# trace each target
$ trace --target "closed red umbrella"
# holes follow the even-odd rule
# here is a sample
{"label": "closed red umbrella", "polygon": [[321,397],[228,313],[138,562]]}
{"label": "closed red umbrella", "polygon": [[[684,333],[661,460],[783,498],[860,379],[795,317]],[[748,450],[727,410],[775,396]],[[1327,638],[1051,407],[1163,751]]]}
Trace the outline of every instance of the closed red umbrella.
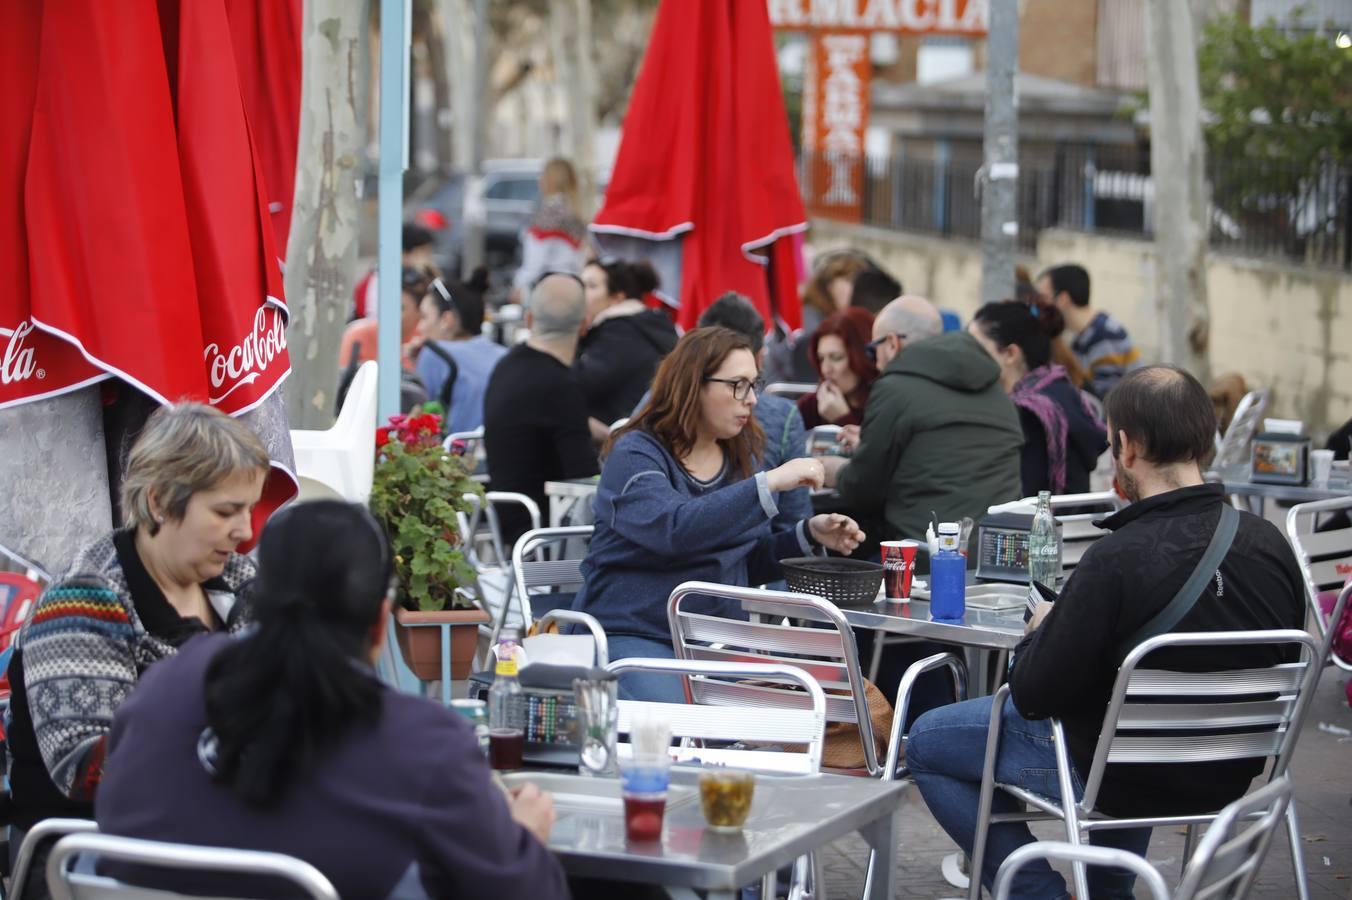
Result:
{"label": "closed red umbrella", "polygon": [[[3,284],[13,291],[0,302],[0,328],[14,319],[32,327],[14,330],[34,352],[14,367],[34,374],[0,387],[0,403],[32,401],[44,396],[35,379],[39,356],[57,363],[58,385],[114,376],[126,385],[104,398],[118,401],[123,412],[104,419],[134,431],[148,411],[126,392],[128,385],[158,404],[188,399],[211,403],[230,415],[247,415],[271,450],[275,467],[255,522],[295,493],[288,428],[277,389],[289,372],[284,329],[286,317],[269,191],[259,145],[294,156],[295,135],[276,136],[277,120],[263,115],[265,140],[255,139],[245,93],[226,0],[46,0],[0,0],[0,33],[16,21],[32,44],[14,65],[18,79],[0,81],[0,111],[26,135],[26,142],[8,129],[0,146],[0,178],[17,187],[0,218],[0,252],[21,254],[27,265]],[[273,0],[228,0],[237,12],[250,1],[264,9]],[[106,435],[110,447],[122,449],[127,439],[115,431]],[[103,478],[117,479],[116,451]]]}
{"label": "closed red umbrella", "polygon": [[[664,287],[679,298],[678,325],[692,328],[703,310],[724,291],[735,290],[748,295],[768,319],[772,314],[793,329],[801,320],[788,235],[806,229],[806,217],[794,174],[794,162],[766,4],[720,0],[663,0],[624,124],[624,135],[604,203],[591,228],[603,245],[634,255],[652,256],[668,277],[679,273],[679,289],[667,282]],[[615,238],[634,239],[651,243],[633,245]]]}

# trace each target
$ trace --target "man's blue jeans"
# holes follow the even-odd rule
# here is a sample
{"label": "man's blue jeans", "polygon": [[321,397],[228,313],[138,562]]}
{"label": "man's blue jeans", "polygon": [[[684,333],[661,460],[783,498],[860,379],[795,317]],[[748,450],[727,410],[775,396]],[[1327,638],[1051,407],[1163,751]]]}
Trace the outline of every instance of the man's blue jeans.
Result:
{"label": "man's blue jeans", "polygon": [[[993,698],[984,697],[935,709],[922,715],[911,729],[905,759],[929,808],[942,827],[970,857],[974,845],[983,765]],[[1002,714],[1002,732],[995,770],[996,780],[1055,798],[1060,798],[1050,721],[1025,720],[1007,698]],[[1036,841],[1025,823],[1006,823],[990,827],[981,877],[986,888],[991,890],[1001,862],[1018,847]],[[1012,898],[1059,900],[1068,896],[1064,879],[1043,861],[1026,865],[1013,883]],[[1131,900],[1135,877],[1120,869],[1090,867],[1087,875],[1093,900]],[[1097,831],[1090,836],[1094,845],[1119,848],[1144,857],[1150,840],[1151,828]],[[992,810],[997,813],[1018,811],[1020,805],[1006,793],[995,791]],[[1071,780],[1077,800],[1084,789],[1079,774],[1072,771]]]}
{"label": "man's blue jeans", "polygon": [[[618,695],[620,699],[680,703],[685,703],[685,695],[680,676],[645,672],[627,672],[619,676]],[[608,654],[611,661],[627,658],[649,658],[674,659],[675,655],[670,640],[664,642],[633,635],[610,635],[608,639]]]}

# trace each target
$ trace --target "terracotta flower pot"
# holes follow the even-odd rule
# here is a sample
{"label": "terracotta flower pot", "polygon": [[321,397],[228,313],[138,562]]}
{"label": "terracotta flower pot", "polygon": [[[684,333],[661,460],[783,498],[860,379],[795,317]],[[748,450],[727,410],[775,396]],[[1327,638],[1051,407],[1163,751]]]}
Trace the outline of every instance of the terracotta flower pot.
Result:
{"label": "terracotta flower pot", "polygon": [[463,680],[470,675],[478,639],[478,626],[489,622],[492,618],[481,608],[435,611],[414,611],[403,609],[396,609],[397,638],[405,663],[420,680],[433,681],[442,678],[441,657],[441,629],[437,626],[451,624],[451,676],[453,680]]}

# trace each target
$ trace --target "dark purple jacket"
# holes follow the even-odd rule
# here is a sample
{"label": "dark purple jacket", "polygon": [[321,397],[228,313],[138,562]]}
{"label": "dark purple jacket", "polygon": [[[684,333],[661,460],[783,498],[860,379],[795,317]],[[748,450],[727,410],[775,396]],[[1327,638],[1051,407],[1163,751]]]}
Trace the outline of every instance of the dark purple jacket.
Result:
{"label": "dark purple jacket", "polygon": [[176,656],[153,666],[119,709],[113,724],[105,773],[96,801],[96,819],[104,833],[173,842],[282,852],[309,862],[328,877],[342,897],[529,897],[534,900],[569,897],[563,871],[550,852],[512,818],[467,721],[429,700],[384,690],[379,720],[372,726],[356,726],[293,783],[276,808],[261,810],[244,805],[228,788],[212,781],[198,758],[197,741],[206,725],[203,696],[204,673],[211,658],[230,638],[219,634],[191,639]]}

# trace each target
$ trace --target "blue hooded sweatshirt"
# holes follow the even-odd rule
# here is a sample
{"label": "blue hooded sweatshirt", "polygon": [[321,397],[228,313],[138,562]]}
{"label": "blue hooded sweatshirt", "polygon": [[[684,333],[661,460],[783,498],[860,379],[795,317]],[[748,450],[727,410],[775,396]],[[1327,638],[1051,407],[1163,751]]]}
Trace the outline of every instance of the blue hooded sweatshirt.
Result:
{"label": "blue hooded sweatshirt", "polygon": [[[741,586],[762,584],[781,578],[779,560],[813,553],[802,521],[793,529],[772,533],[770,523],[778,511],[764,472],[739,480],[726,468],[711,482],[695,480],[655,437],[635,430],[619,438],[604,464],[595,501],[595,530],[582,571],[585,581],[572,607],[595,617],[609,634],[633,635],[671,643],[671,634],[666,611],[669,595],[681,583],[694,580]],[[691,611],[746,619],[739,602],[709,598],[688,602]]]}

